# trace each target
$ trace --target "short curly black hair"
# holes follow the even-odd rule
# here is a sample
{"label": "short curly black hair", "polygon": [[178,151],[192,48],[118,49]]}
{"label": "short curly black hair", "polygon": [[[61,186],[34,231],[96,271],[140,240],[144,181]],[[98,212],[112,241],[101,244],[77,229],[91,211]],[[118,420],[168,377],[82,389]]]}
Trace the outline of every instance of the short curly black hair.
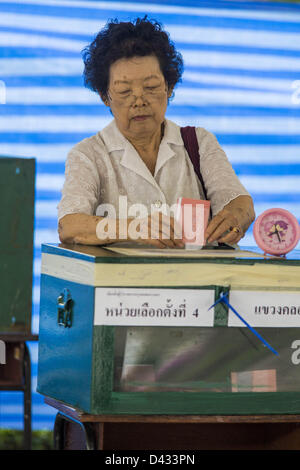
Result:
{"label": "short curly black hair", "polygon": [[155,20],[149,20],[146,15],[144,18],[138,18],[133,22],[120,22],[116,19],[109,22],[106,25],[97,35],[90,45],[83,49],[82,53],[83,59],[85,65],[83,74],[85,86],[96,92],[100,93],[103,97],[107,97],[107,91],[108,87],[110,66],[116,61],[123,58],[128,58],[136,56],[142,56],[155,55],[159,62],[161,70],[169,89],[173,89],[180,80],[183,72],[183,60],[181,54],[177,52],[173,43],[170,39],[168,34],[162,28],[161,24]]}

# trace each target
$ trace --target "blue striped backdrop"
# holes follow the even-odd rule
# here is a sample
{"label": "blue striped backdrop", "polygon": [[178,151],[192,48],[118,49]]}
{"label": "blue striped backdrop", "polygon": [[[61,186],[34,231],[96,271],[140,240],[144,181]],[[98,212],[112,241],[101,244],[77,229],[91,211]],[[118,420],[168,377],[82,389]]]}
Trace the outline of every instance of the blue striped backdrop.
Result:
{"label": "blue striped backdrop", "polygon": [[[7,0],[0,3],[0,155],[36,157],[37,161],[33,302],[33,331],[38,333],[40,257],[41,242],[58,242],[56,227],[56,208],[64,178],[64,163],[68,150],[78,141],[96,132],[110,121],[111,117],[96,95],[83,87],[81,50],[110,18],[127,20],[146,14],[162,22],[183,55],[185,62],[184,77],[168,110],[168,117],[183,125],[199,125],[215,133],[242,181],[253,196],[257,215],[270,206],[280,206],[291,211],[300,219],[300,6],[295,4],[241,1],[160,0],[156,2],[142,1],[123,2],[119,1]],[[32,359],[33,429],[52,429],[55,411],[43,404],[43,398],[36,393],[37,344],[29,343]],[[22,394],[15,392],[0,392],[0,428],[22,428]],[[244,241],[245,245],[255,244],[250,230]]]}

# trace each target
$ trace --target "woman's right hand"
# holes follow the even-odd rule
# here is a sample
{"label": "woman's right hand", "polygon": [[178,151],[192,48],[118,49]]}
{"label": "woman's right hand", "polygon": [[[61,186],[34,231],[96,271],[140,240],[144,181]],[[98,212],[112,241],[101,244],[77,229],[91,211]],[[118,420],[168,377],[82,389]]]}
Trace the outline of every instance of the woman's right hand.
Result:
{"label": "woman's right hand", "polygon": [[144,218],[113,219],[77,213],[64,216],[59,222],[59,236],[62,243],[72,244],[95,245],[103,245],[123,241],[127,241],[132,240],[138,243],[147,244],[151,245],[157,248],[180,248],[184,247],[181,234],[181,229],[178,223],[171,217],[165,215],[160,212],[156,212]]}
{"label": "woman's right hand", "polygon": [[143,244],[148,244],[158,248],[182,248],[185,246],[182,240],[181,228],[178,222],[172,217],[157,211],[146,217],[128,220],[128,239]]}

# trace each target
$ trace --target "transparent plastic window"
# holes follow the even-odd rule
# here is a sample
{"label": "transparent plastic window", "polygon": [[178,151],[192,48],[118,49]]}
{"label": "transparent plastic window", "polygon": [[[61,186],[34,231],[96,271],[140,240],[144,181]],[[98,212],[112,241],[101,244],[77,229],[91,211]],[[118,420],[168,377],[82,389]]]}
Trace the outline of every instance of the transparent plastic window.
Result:
{"label": "transparent plastic window", "polygon": [[263,392],[300,391],[300,328],[258,328],[257,331],[280,353],[277,357],[246,328],[230,327],[199,328],[187,327],[115,327],[114,391],[135,392],[171,391],[198,392]]}

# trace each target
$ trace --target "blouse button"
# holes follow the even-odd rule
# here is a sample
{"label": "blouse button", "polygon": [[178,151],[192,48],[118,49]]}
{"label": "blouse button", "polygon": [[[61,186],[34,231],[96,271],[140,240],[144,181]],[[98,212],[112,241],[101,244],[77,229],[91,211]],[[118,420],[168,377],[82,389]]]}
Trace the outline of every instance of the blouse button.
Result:
{"label": "blouse button", "polygon": [[162,206],[162,202],[160,200],[156,200],[154,204],[156,208],[160,208]]}

